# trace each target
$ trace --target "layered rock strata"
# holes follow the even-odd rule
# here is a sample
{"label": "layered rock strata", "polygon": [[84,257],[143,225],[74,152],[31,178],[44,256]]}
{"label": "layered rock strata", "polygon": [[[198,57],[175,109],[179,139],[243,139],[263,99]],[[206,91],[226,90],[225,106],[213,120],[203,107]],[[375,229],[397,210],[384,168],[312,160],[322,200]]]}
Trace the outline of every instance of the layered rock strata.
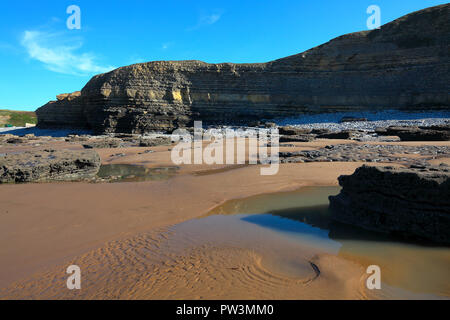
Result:
{"label": "layered rock strata", "polygon": [[67,127],[72,128],[88,128],[97,133],[109,133],[113,132],[138,133],[153,131],[171,131],[177,128],[191,125],[194,120],[201,120],[206,124],[237,124],[253,122],[260,119],[297,117],[301,114],[356,110],[397,109],[448,109],[450,105],[449,85],[450,81],[450,4],[445,4],[409,14],[383,26],[377,30],[360,32],[344,35],[303,53],[266,63],[250,64],[210,64],[198,61],[162,61],[130,65],[92,78],[80,92],[59,96],[58,101],[50,102],[37,110],[39,128]]}
{"label": "layered rock strata", "polygon": [[450,244],[450,170],[447,165],[440,166],[400,168],[386,167],[374,167],[364,166],[357,169],[352,175],[339,177],[339,183],[342,187],[340,194],[329,198],[333,219],[337,221],[375,231],[397,235],[404,237],[429,240],[444,244]]}

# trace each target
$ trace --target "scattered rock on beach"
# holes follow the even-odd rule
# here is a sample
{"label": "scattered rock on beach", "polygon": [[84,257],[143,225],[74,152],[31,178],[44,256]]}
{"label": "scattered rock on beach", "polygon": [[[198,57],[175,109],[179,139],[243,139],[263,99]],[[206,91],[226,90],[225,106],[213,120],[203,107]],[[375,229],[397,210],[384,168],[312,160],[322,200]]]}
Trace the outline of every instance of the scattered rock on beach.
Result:
{"label": "scattered rock on beach", "polygon": [[355,137],[356,135],[356,133],[354,131],[350,130],[343,130],[343,131],[327,133],[320,134],[316,137],[318,138],[327,139],[350,139]]}
{"label": "scattered rock on beach", "polygon": [[100,138],[101,139],[95,138],[97,139],[91,139],[84,143],[83,142],[83,147],[87,149],[98,148],[98,149],[107,148],[117,148],[121,146],[122,141],[121,139],[113,138],[108,138],[104,139]]}
{"label": "scattered rock on beach", "polygon": [[297,135],[283,135],[279,137],[279,141],[280,143],[287,142],[309,142],[314,140],[315,139],[315,135],[305,134],[299,134]]}
{"label": "scattered rock on beach", "polygon": [[359,122],[368,121],[368,119],[366,118],[347,117],[343,117],[340,121],[340,123],[353,122]]}
{"label": "scattered rock on beach", "polygon": [[159,136],[161,137],[148,138],[144,138],[146,137],[141,138],[139,142],[139,146],[144,147],[152,147],[156,146],[165,145],[171,144],[171,137],[169,136]]}
{"label": "scattered rock on beach", "polygon": [[379,135],[390,136],[397,136],[403,141],[450,141],[450,125],[441,125],[443,126],[423,127],[403,127],[393,126],[386,128],[377,128],[375,132]]}
{"label": "scattered rock on beach", "polygon": [[298,128],[290,126],[281,126],[283,127],[279,127],[279,134],[282,135],[300,135],[307,134],[311,133],[311,129],[303,128]]}
{"label": "scattered rock on beach", "polygon": [[27,140],[21,137],[13,137],[8,139],[5,141],[9,144],[20,144],[25,142]]}

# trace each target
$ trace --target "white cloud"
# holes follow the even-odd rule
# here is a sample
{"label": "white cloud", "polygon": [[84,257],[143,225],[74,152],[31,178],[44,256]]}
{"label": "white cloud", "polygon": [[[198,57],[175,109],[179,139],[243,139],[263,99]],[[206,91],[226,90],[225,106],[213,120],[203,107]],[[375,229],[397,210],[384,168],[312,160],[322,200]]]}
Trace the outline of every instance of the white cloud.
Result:
{"label": "white cloud", "polygon": [[[69,39],[64,38],[59,34],[54,34],[37,31],[25,31],[22,38],[21,43],[25,48],[30,57],[43,63],[46,68],[52,71],[60,73],[76,75],[88,75],[107,72],[115,68],[112,66],[102,66],[97,64],[95,55],[88,53],[80,53],[76,52],[82,47],[82,41],[75,39]],[[68,40],[72,44],[67,44]]]}
{"label": "white cloud", "polygon": [[220,20],[221,16],[221,14],[213,14],[204,17],[202,22],[207,25],[210,25],[215,23]]}
{"label": "white cloud", "polygon": [[196,30],[205,26],[212,25],[219,21],[221,18],[222,14],[220,13],[215,13],[207,15],[202,15],[199,19],[197,25],[188,29],[188,31]]}

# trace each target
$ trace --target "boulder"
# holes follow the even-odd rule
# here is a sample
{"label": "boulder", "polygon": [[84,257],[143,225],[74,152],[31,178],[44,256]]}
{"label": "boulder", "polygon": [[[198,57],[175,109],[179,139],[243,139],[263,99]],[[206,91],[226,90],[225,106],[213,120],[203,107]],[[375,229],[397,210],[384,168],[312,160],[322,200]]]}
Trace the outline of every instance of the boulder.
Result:
{"label": "boulder", "polygon": [[289,126],[282,126],[284,127],[279,127],[279,134],[282,135],[298,135],[307,134],[311,133],[311,129],[305,128],[300,128]]}
{"label": "boulder", "polygon": [[8,139],[5,141],[9,144],[19,144],[23,143],[27,141],[27,139],[25,139],[22,137],[15,136],[13,137]]}
{"label": "boulder", "polygon": [[339,183],[342,189],[339,195],[329,197],[332,216],[334,220],[366,229],[395,235],[410,239],[422,239],[444,244],[450,244],[450,168],[443,164],[439,166],[411,166],[407,168],[401,167],[379,167],[363,166],[359,168],[351,175],[339,176]]}

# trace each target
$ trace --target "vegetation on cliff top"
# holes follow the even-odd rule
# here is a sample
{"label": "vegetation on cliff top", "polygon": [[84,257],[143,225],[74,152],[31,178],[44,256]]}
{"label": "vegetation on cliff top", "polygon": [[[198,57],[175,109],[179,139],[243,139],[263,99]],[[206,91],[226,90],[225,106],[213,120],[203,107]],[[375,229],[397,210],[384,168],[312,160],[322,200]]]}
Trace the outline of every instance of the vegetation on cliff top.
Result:
{"label": "vegetation on cliff top", "polygon": [[6,125],[10,125],[14,126],[21,127],[25,126],[26,123],[32,124],[36,124],[37,122],[37,118],[35,113],[34,112],[22,111],[0,110],[0,127],[5,127]]}

